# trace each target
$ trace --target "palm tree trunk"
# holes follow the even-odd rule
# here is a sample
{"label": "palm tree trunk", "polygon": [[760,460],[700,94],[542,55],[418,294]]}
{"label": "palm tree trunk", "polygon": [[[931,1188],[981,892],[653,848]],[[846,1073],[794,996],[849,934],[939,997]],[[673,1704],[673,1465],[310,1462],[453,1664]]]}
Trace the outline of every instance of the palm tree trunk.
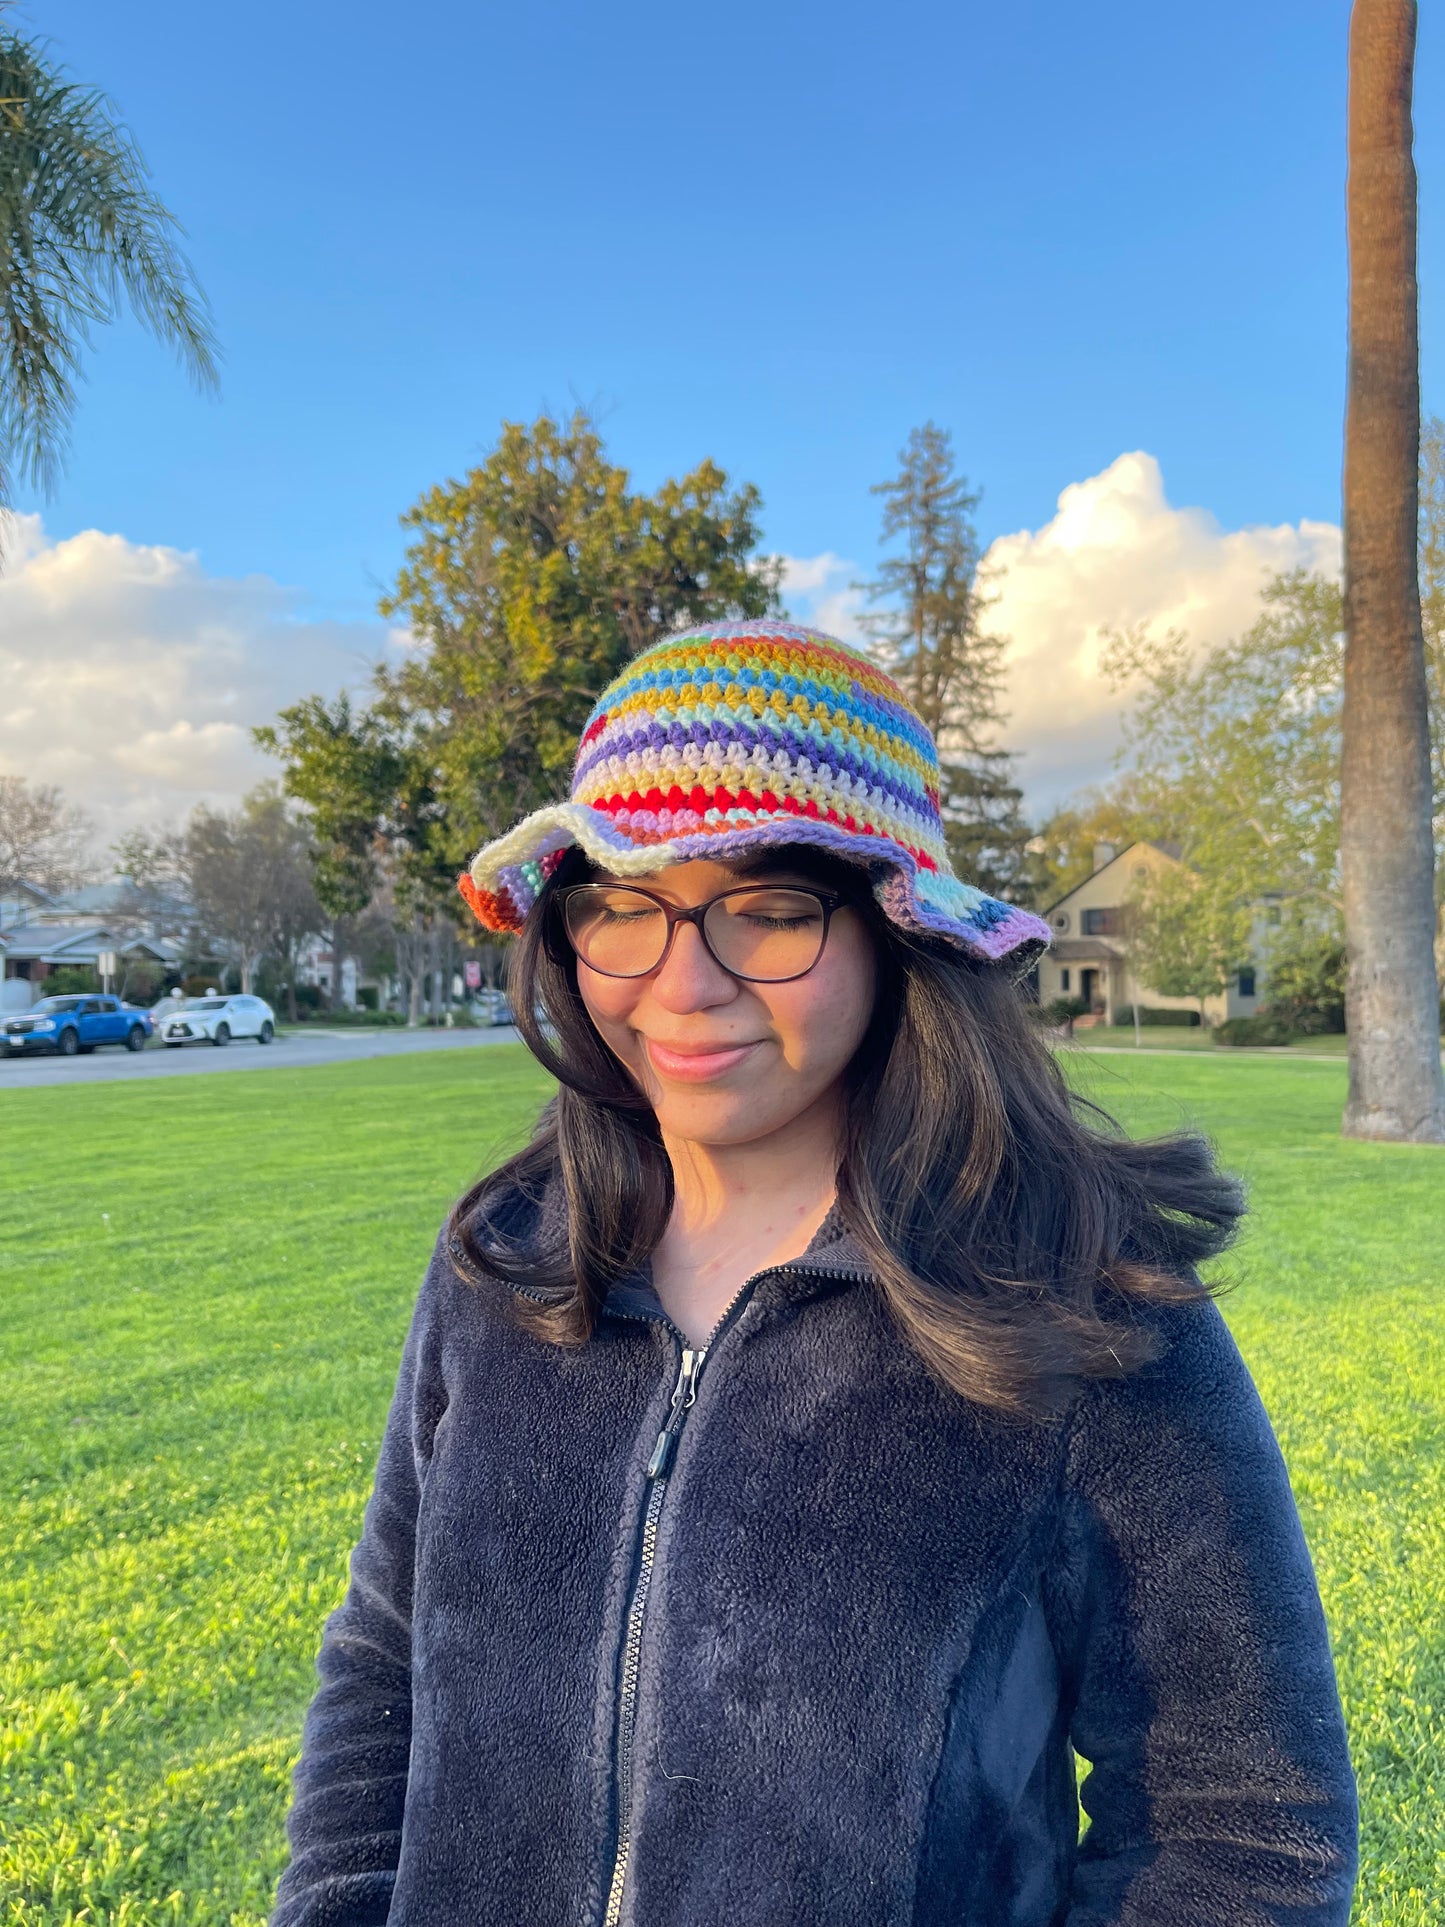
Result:
{"label": "palm tree trunk", "polygon": [[1417,0],[1354,0],[1350,31],[1348,132],[1349,362],[1344,464],[1345,650],[1341,823],[1341,856],[1348,962],[1349,1093],[1342,1126],[1347,1136],[1445,1143],[1445,1083],[1441,1073],[1437,984],[1433,952],[1433,854],[1427,699],[1417,566],[1419,408],[1416,178],[1412,150],[1411,100]]}

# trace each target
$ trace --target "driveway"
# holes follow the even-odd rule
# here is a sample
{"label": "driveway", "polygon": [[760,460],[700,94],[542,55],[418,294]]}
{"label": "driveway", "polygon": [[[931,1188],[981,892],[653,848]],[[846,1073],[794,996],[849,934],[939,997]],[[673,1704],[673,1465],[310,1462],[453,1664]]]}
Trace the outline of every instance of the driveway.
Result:
{"label": "driveway", "polygon": [[137,1055],[115,1047],[68,1059],[49,1054],[0,1060],[0,1093],[10,1087],[181,1076],[282,1067],[301,1068],[430,1050],[481,1047],[517,1041],[517,1032],[510,1027],[406,1030],[362,1027],[329,1029],[311,1026],[281,1032],[268,1048],[249,1040],[236,1040],[224,1049],[201,1043],[174,1050],[153,1044]]}

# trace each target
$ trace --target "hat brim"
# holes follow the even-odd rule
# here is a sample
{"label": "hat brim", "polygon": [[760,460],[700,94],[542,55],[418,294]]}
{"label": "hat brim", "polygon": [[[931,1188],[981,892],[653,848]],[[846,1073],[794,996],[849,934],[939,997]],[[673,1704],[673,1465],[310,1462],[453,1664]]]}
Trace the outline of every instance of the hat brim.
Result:
{"label": "hat brim", "polygon": [[561,803],[533,813],[477,854],[458,887],[482,925],[495,932],[519,931],[548,878],[569,848],[578,847],[594,862],[618,877],[640,877],[682,862],[703,859],[725,862],[759,849],[789,845],[818,848],[868,871],[881,910],[901,929],[942,938],[980,961],[1010,964],[1021,973],[1050,943],[1048,924],[1030,911],[990,896],[953,877],[921,866],[912,853],[885,836],[867,834],[809,815],[751,812],[752,821],[728,820],[654,841],[638,841],[616,826],[606,814],[583,803]]}

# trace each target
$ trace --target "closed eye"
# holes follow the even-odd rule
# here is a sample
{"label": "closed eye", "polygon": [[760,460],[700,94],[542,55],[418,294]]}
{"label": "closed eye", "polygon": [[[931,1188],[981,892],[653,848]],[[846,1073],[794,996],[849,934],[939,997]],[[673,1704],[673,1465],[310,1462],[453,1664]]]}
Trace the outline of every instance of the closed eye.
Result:
{"label": "closed eye", "polygon": [[788,916],[776,915],[770,916],[763,913],[745,912],[742,916],[742,920],[757,928],[778,931],[787,931],[800,929],[818,921],[816,917],[805,913]]}
{"label": "closed eye", "polygon": [[586,914],[589,922],[594,924],[623,925],[656,918],[659,913],[655,908],[618,909],[605,905],[589,907]]}

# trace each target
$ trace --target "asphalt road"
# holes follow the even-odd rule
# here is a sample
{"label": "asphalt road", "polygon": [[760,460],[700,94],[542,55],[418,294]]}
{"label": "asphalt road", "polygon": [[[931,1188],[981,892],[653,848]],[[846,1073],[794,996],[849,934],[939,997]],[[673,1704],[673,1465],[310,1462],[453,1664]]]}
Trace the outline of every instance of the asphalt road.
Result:
{"label": "asphalt road", "polygon": [[467,1029],[371,1029],[364,1027],[329,1030],[319,1027],[283,1032],[266,1048],[251,1040],[235,1040],[223,1049],[204,1043],[173,1049],[153,1044],[135,1055],[122,1048],[106,1048],[67,1059],[48,1053],[0,1060],[0,1098],[8,1087],[182,1076],[281,1067],[301,1068],[441,1049],[473,1048],[516,1041],[517,1033],[510,1027]]}

